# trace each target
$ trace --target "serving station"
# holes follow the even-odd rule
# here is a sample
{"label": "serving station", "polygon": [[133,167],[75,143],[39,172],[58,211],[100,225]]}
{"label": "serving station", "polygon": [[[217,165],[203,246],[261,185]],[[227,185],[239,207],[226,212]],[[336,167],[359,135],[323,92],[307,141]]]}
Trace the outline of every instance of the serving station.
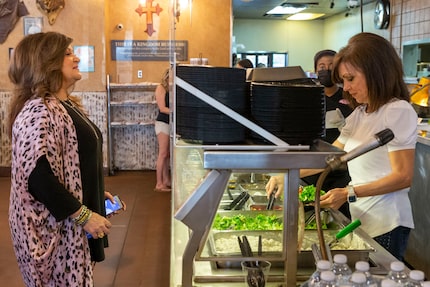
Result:
{"label": "serving station", "polygon": [[[270,261],[272,265],[268,282],[274,286],[295,286],[306,281],[314,270],[314,261],[309,260],[310,251],[297,252],[298,234],[298,189],[300,184],[299,173],[299,168],[324,168],[326,155],[341,154],[331,146],[320,141],[308,151],[218,151],[198,149],[192,147],[178,148],[175,159],[179,173],[175,178],[177,184],[174,193],[175,219],[172,225],[172,265],[174,270],[171,274],[173,281],[171,286],[214,286],[232,284],[244,284],[244,275],[239,267],[242,260],[261,260]],[[246,214],[250,212],[264,214],[269,211],[257,211],[237,210],[227,211],[220,209],[225,192],[229,190],[229,180],[235,172],[254,174],[266,174],[272,172],[280,172],[285,173],[285,185],[282,209],[268,212],[274,212],[282,218],[282,229],[276,236],[280,235],[281,249],[276,252],[263,252],[262,257],[243,257],[238,254],[217,252],[214,241],[221,232],[215,233],[212,227],[214,219],[217,214]],[[390,263],[395,259],[359,228],[353,232],[362,238],[370,247],[370,251],[363,253],[348,253],[350,260],[370,260],[373,274],[387,274]],[[195,156],[197,152],[201,156],[201,167],[194,161],[195,174],[206,172],[199,184],[188,196],[184,196],[187,184],[192,178],[184,178],[179,170],[186,171],[190,166],[190,161],[186,159]],[[348,219],[338,212],[331,211],[335,222],[341,227],[348,224]],[[250,231],[235,232],[231,235],[251,235],[261,234],[265,237],[270,236],[267,232]],[[365,257],[356,257],[357,254]],[[181,199],[185,199],[181,205]]]}
{"label": "serving station", "polygon": [[[300,169],[325,169],[328,157],[340,157],[344,152],[319,139],[308,142],[308,138],[317,138],[324,126],[324,97],[318,87],[301,83],[291,86],[284,84],[251,84],[251,89],[269,91],[259,94],[262,98],[269,96],[282,108],[290,109],[294,105],[307,108],[312,99],[314,125],[321,125],[310,135],[306,135],[306,143],[302,142],[302,127],[292,123],[293,119],[283,118],[292,128],[285,134],[294,144],[288,144],[283,138],[259,125],[223,103],[223,99],[229,99],[229,86],[212,84],[209,79],[215,78],[227,82],[235,76],[234,89],[238,98],[248,87],[237,83],[245,74],[237,70],[194,69],[190,67],[183,67],[176,70],[180,74],[175,76],[175,86],[179,92],[181,107],[176,106],[172,114],[177,114],[173,128],[173,165],[171,263],[171,286],[244,286],[245,280],[240,265],[242,261],[269,261],[271,266],[266,286],[297,286],[306,281],[315,269],[314,254],[309,250],[298,250],[299,241],[299,205],[298,192],[301,181],[299,174]],[[200,110],[207,111],[208,107],[249,129],[265,141],[244,141],[232,144],[214,143],[214,133],[223,134],[223,122],[217,123],[216,130],[207,125],[200,134],[199,127],[192,128],[195,121],[186,121],[177,115],[197,114]],[[394,258],[358,227],[351,235],[359,237],[365,246],[364,252],[348,253],[351,250],[338,250],[350,255],[350,260],[368,260],[374,274],[386,274]],[[220,216],[249,215],[274,216],[279,218],[280,226],[279,230],[256,230],[252,228],[238,231],[221,231],[214,227],[214,223]],[[274,210],[259,210],[252,185],[260,183],[260,198],[265,195],[261,186],[265,184],[268,176],[275,173],[284,175],[283,199]],[[252,241],[261,236],[264,240],[274,242],[278,249],[270,250],[263,244],[262,250],[245,256],[239,251],[239,244],[230,244],[221,237],[227,233],[230,239],[246,235]],[[329,210],[335,228],[326,232],[328,243],[335,232],[350,223],[348,219],[338,212]],[[222,117],[214,113],[200,120],[206,123]],[[230,205],[239,194],[245,194],[244,200],[239,199],[236,205]],[[199,98],[197,103],[191,102],[192,97]],[[237,185],[239,178],[246,178],[241,184]],[[283,115],[292,111],[286,110],[278,114]],[[298,125],[308,124],[304,119]],[[300,76],[295,68],[294,77]],[[295,95],[306,90],[299,98]],[[226,198],[231,200],[227,209]],[[205,73],[214,73],[209,77],[205,77]],[[192,82],[199,75],[199,81]],[[253,96],[252,103],[257,102]],[[275,95],[281,95],[278,100]],[[193,109],[197,104],[199,109]],[[240,135],[248,133],[241,131]],[[304,232],[310,234],[314,231]]]}

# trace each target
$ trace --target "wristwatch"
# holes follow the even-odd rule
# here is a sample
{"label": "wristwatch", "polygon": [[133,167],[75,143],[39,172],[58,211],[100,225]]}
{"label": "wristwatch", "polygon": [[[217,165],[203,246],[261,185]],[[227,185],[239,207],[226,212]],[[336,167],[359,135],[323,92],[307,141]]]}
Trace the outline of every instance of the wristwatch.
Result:
{"label": "wristwatch", "polygon": [[348,191],[347,200],[349,203],[356,202],[357,200],[357,196],[354,190],[354,187],[351,185],[349,185],[346,187]]}

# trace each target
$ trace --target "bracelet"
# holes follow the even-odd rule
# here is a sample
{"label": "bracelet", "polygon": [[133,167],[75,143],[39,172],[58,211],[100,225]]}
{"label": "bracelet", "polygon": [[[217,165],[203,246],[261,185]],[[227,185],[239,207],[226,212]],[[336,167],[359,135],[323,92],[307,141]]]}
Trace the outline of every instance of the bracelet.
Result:
{"label": "bracelet", "polygon": [[86,216],[83,220],[81,224],[80,225],[84,226],[89,220],[90,219],[92,215],[92,211],[88,209],[88,212]]}
{"label": "bracelet", "polygon": [[86,207],[85,205],[80,206],[82,207],[79,215],[73,218],[73,222],[74,220],[75,222],[80,218],[82,217],[85,211]]}
{"label": "bracelet", "polygon": [[92,212],[91,210],[86,207],[88,206],[82,205],[82,207],[80,213],[77,217],[73,218],[74,222],[78,225],[85,225],[88,221],[90,218],[92,214]]}

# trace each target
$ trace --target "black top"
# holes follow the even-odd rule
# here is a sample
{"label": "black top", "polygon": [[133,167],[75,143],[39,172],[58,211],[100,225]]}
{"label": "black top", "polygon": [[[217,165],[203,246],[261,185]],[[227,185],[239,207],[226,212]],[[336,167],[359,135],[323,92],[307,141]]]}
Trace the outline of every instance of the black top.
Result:
{"label": "black top", "polygon": [[[351,180],[348,170],[336,170],[329,173],[326,177],[324,183],[323,181],[322,190],[328,191],[334,188],[342,188],[348,185]],[[343,98],[343,89],[339,88],[335,94],[330,97],[325,96],[326,102],[326,111],[336,110],[336,108],[339,108],[345,118],[352,113],[352,109],[348,106]],[[333,143],[337,139],[340,134],[339,128],[332,128],[330,129],[326,129],[326,135],[323,139],[329,143]],[[321,173],[302,178],[302,180],[307,184],[311,184],[315,185]],[[351,218],[349,210],[349,206],[347,202],[338,209],[347,217]]]}
{"label": "black top", "polygon": [[[159,113],[157,116],[156,120],[159,121],[169,124],[169,114],[164,113],[160,112]],[[169,107],[169,92],[166,92],[165,97],[165,101],[166,107]]]}
{"label": "black top", "polygon": [[[351,107],[346,104],[346,102],[343,97],[343,89],[339,88],[335,94],[330,97],[325,96],[326,102],[326,112],[329,111],[336,110],[336,108],[339,108],[345,118],[350,115],[352,111]],[[323,139],[328,142],[332,143],[337,139],[340,134],[340,131],[336,128],[329,128],[331,129],[326,129],[326,135]]]}
{"label": "black top", "polygon": [[[103,141],[101,132],[98,127],[68,101],[62,104],[66,109],[71,117],[75,126],[77,135],[83,194],[83,204],[93,211],[105,217],[104,192],[104,179],[103,168],[102,145]],[[54,175],[48,162],[46,157],[41,157],[29,178],[29,191],[35,198],[44,203],[57,220],[62,220],[69,216],[78,210],[80,206],[79,201],[70,194],[58,180]],[[90,248],[92,261],[99,262],[105,260],[104,247],[108,246],[107,236],[101,239],[89,239]]]}

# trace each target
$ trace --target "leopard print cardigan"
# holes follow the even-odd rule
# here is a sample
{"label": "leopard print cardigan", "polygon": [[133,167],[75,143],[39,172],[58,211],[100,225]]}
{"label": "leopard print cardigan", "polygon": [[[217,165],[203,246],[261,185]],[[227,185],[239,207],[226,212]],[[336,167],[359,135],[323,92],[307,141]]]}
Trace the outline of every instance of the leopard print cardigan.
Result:
{"label": "leopard print cardigan", "polygon": [[38,160],[42,155],[46,156],[54,174],[77,199],[82,203],[82,191],[77,138],[73,122],[65,109],[56,98],[45,99],[45,104],[42,99],[38,98],[27,102],[15,120],[12,130],[12,144],[11,187],[9,213],[9,221],[15,253],[26,286],[38,287],[43,286],[93,286],[93,274],[88,243],[83,227],[76,225],[70,217],[58,222],[43,204],[34,199],[28,190],[28,179]]}

